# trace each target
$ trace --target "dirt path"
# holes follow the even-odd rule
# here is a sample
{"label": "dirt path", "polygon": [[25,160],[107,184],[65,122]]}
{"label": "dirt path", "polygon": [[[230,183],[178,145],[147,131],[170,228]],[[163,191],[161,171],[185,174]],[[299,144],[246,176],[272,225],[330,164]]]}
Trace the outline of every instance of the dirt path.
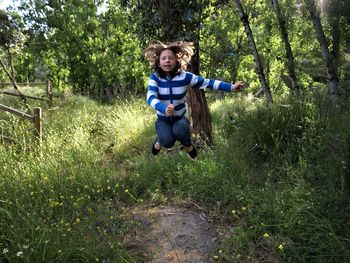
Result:
{"label": "dirt path", "polygon": [[132,209],[130,214],[133,218],[135,225],[130,233],[126,235],[125,240],[126,247],[148,263],[206,263],[213,262],[211,253],[215,247],[217,236],[215,229],[211,224],[206,212],[193,205],[164,205],[156,207],[144,207],[139,206]]}

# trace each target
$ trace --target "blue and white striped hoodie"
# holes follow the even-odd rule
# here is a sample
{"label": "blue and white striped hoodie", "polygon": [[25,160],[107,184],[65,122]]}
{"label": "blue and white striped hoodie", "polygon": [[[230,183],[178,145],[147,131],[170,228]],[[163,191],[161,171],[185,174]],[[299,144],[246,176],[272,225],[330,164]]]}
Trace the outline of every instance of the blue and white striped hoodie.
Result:
{"label": "blue and white striped hoodie", "polygon": [[181,70],[173,77],[167,76],[165,78],[161,77],[156,70],[150,77],[148,82],[147,103],[157,111],[158,118],[165,119],[171,118],[164,113],[169,104],[173,104],[175,107],[175,117],[182,117],[187,111],[185,102],[187,90],[191,87],[203,89],[208,88],[215,90],[219,90],[231,92],[232,84],[221,81],[209,79],[205,79],[192,73]]}

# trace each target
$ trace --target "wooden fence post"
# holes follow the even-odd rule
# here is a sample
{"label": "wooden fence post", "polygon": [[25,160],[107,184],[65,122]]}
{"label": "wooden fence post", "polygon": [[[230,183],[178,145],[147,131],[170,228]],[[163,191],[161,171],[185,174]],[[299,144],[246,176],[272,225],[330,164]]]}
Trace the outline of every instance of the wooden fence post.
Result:
{"label": "wooden fence post", "polygon": [[34,109],[34,127],[35,125],[34,135],[37,143],[41,144],[42,136],[42,130],[41,119],[42,111],[41,113],[41,108],[37,107],[35,108]]}

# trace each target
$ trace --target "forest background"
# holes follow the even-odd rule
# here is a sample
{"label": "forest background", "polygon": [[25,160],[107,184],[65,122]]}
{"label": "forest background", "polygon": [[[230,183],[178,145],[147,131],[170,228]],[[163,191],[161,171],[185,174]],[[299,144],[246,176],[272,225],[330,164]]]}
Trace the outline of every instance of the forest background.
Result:
{"label": "forest background", "polygon": [[[173,198],[198,202],[209,211],[216,222],[227,228],[227,235],[218,244],[215,260],[223,262],[347,262],[350,258],[349,192],[350,188],[349,168],[350,156],[349,116],[350,62],[350,3],[344,0],[314,1],[310,0],[268,1],[247,0],[147,1],[118,0],[102,1],[46,1],[22,0],[15,9],[0,10],[0,84],[4,90],[12,85],[16,92],[41,96],[43,91],[41,86],[30,87],[18,84],[51,81],[56,98],[53,107],[40,102],[44,115],[44,136],[40,155],[34,147],[28,123],[1,111],[1,140],[0,259],[6,262],[62,262],[81,261],[138,262],[137,256],[123,246],[123,234],[133,223],[121,215],[126,206],[141,202],[157,204]],[[182,40],[193,41],[197,47],[192,69],[205,77],[233,82],[243,79],[247,86],[242,96],[200,93],[210,111],[213,130],[198,137],[209,136],[211,146],[200,143],[204,138],[197,139],[202,147],[198,162],[191,162],[184,154],[162,155],[153,160],[147,151],[153,139],[153,113],[145,104],[146,83],[151,70],[141,51],[154,39],[165,41]],[[39,103],[1,96],[1,103],[26,111]]]}

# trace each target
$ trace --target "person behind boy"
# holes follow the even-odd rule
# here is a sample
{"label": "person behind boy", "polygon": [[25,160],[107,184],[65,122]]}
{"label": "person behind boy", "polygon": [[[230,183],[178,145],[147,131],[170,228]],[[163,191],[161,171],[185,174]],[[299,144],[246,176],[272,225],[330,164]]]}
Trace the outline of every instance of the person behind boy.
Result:
{"label": "person behind boy", "polygon": [[159,41],[149,45],[144,51],[145,57],[149,62],[153,71],[149,78],[148,83],[147,104],[156,110],[157,118],[155,125],[156,129],[157,137],[152,146],[152,154],[157,155],[160,151],[162,147],[169,148],[175,144],[176,140],[180,142],[191,158],[197,157],[197,151],[191,142],[189,120],[184,116],[187,111],[185,101],[187,92],[190,87],[203,89],[207,88],[231,92],[243,91],[244,85],[242,81],[232,84],[221,81],[204,78],[191,73],[184,70],[189,63],[194,52],[193,43],[182,41],[175,42],[166,45]]}

